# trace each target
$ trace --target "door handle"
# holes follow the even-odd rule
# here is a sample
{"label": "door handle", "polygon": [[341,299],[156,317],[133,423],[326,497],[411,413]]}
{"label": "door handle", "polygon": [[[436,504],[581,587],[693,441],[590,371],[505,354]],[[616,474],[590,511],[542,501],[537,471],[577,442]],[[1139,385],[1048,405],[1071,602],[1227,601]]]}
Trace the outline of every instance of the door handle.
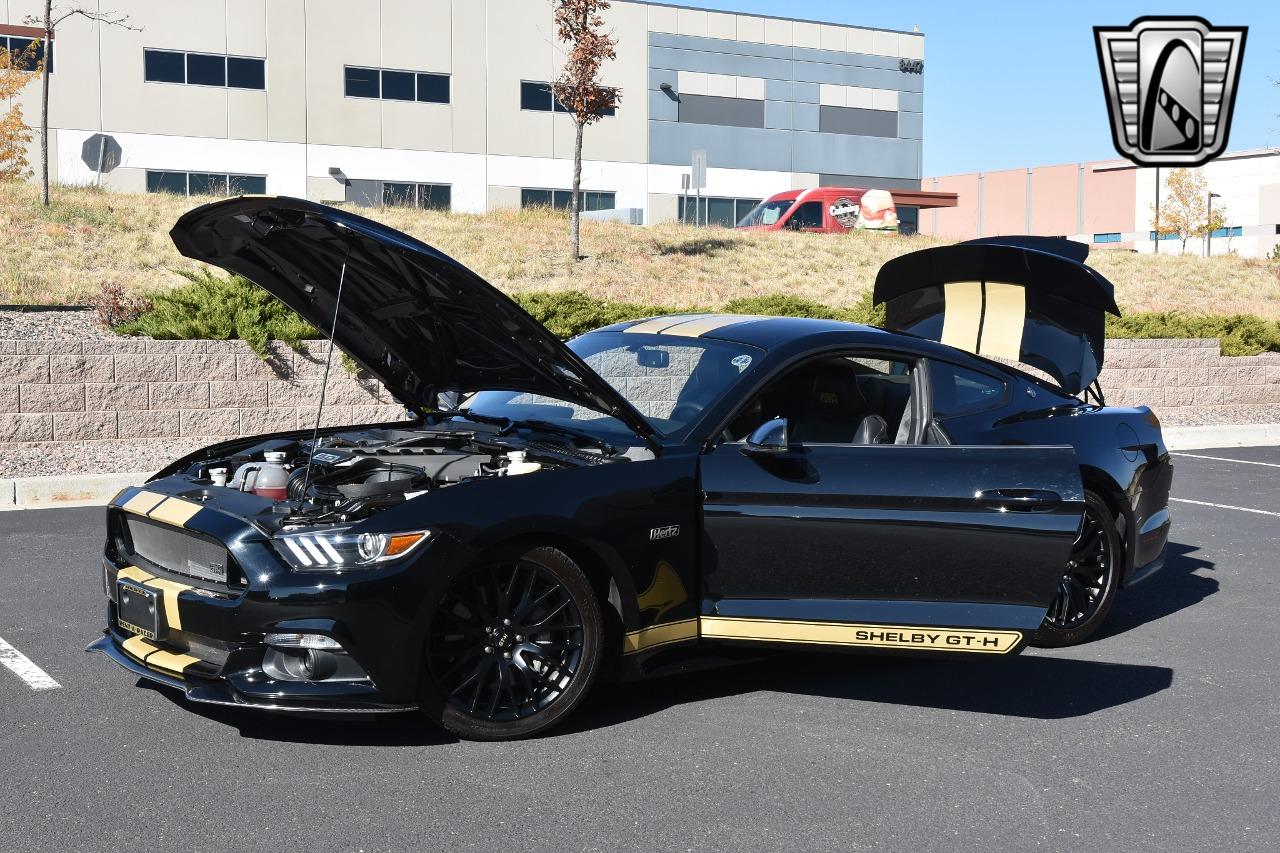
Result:
{"label": "door handle", "polygon": [[1056,492],[1048,490],[1019,488],[985,490],[978,493],[978,499],[990,507],[1004,511],[1031,511],[1049,509],[1062,503],[1061,496]]}

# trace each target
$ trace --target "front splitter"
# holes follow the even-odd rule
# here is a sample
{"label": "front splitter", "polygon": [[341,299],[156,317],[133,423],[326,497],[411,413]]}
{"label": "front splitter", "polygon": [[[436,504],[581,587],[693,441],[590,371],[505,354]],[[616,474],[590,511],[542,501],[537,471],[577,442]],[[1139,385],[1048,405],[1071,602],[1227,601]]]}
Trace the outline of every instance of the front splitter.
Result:
{"label": "front splitter", "polygon": [[128,656],[113,641],[109,635],[105,635],[86,647],[86,652],[102,653],[119,665],[137,676],[182,692],[188,700],[199,703],[285,713],[314,714],[344,714],[348,715],[416,712],[418,706],[414,704],[394,705],[359,704],[351,705],[294,705],[269,701],[250,701],[221,680],[193,682],[185,681],[154,670]]}

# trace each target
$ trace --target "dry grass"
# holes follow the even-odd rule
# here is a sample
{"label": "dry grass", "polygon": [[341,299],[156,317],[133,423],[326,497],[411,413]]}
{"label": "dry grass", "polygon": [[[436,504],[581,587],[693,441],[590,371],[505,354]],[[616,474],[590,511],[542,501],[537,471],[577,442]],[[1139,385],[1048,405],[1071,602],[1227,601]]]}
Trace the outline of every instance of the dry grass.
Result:
{"label": "dry grass", "polygon": [[[871,287],[877,268],[888,258],[938,243],[930,238],[857,234],[842,236],[784,233],[745,233],[672,224],[643,229],[612,223],[584,222],[583,247],[588,259],[576,265],[566,259],[567,218],[546,210],[500,211],[485,215],[446,214],[389,208],[359,211],[440,248],[507,292],[579,289],[609,299],[674,306],[718,306],[736,297],[783,292],[839,307],[851,306]],[[184,282],[171,270],[196,266],[174,251],[166,233],[179,214],[204,200],[162,195],[113,194],[92,189],[56,188],[52,208],[41,209],[33,186],[0,185],[0,303],[88,303],[106,281],[141,289],[163,288]],[[1116,284],[1120,305],[1129,311],[1181,310],[1214,314],[1249,313],[1280,320],[1280,277],[1276,263],[1226,257],[1207,259],[1098,251],[1091,262]]]}

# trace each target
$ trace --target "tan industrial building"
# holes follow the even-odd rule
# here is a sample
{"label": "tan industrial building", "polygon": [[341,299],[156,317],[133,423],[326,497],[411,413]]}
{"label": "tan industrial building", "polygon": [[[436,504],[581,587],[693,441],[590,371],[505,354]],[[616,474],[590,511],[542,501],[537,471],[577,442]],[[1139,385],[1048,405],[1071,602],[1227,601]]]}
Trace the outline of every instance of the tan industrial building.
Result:
{"label": "tan industrial building", "polygon": [[[125,15],[135,31],[72,18],[54,36],[50,117],[53,180],[69,184],[99,183],[118,190],[208,193],[263,192],[361,204],[406,203],[476,212],[504,206],[567,202],[574,132],[570,118],[558,110],[546,86],[559,72],[564,47],[557,43],[548,0],[116,0],[102,6]],[[618,41],[618,57],[604,68],[605,82],[623,88],[622,105],[587,131],[584,168],[585,206],[648,222],[676,218],[693,150],[707,151],[707,188],[721,218],[732,218],[748,203],[782,190],[822,185],[921,188],[924,36],[920,34],[615,0],[606,20]],[[40,0],[7,0],[0,8],[0,45],[22,46],[33,34],[23,19],[40,11]],[[30,122],[38,116],[38,85],[21,95]]]}
{"label": "tan industrial building", "polygon": [[[1182,242],[1166,234],[1157,242],[1152,226],[1156,198],[1165,199],[1169,169],[1141,168],[1125,159],[1035,167],[924,178],[923,189],[958,193],[957,207],[924,212],[920,215],[919,231],[953,239],[1015,234],[1064,235],[1103,248],[1181,254]],[[1231,252],[1248,257],[1269,257],[1280,244],[1280,152],[1269,149],[1230,151],[1202,167],[1208,192],[1214,193],[1213,203],[1225,214],[1226,223],[1210,237],[1188,240],[1185,251],[1189,254],[1225,254]]]}

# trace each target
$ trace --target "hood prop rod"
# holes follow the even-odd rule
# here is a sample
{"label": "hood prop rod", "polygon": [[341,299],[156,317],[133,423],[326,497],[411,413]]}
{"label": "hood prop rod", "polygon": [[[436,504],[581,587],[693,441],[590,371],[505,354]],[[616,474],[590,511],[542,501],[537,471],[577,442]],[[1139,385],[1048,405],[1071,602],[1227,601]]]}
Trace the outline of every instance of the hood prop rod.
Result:
{"label": "hood prop rod", "polygon": [[302,491],[302,499],[305,500],[308,492],[312,473],[313,461],[318,441],[318,432],[320,428],[326,400],[327,384],[330,372],[333,352],[335,345],[336,327],[339,317],[347,266],[351,250],[350,242],[345,253],[340,273],[329,339],[329,348],[327,352],[316,418]]}

